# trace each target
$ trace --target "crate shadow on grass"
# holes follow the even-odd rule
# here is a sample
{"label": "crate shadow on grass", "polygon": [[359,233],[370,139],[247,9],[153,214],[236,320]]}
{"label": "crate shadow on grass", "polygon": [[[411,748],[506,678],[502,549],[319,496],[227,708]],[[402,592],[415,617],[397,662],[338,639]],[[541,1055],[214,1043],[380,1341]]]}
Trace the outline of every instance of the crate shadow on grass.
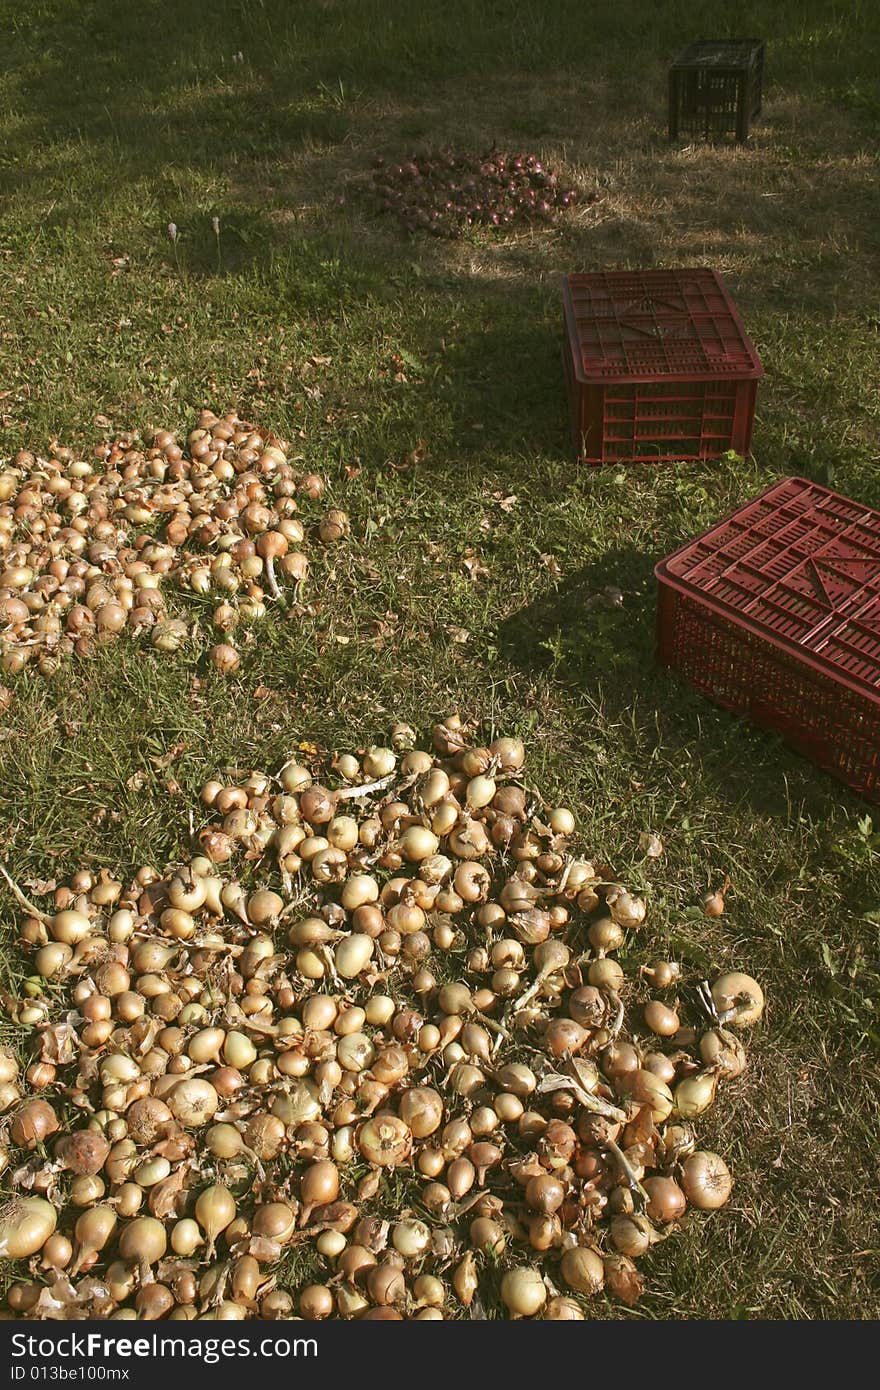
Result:
{"label": "crate shadow on grass", "polygon": [[589,710],[600,709],[607,725],[638,725],[646,747],[671,769],[680,763],[683,784],[692,766],[700,782],[733,806],[739,806],[760,817],[769,816],[788,822],[803,815],[819,822],[828,817],[830,806],[842,807],[849,815],[864,815],[867,803],[788,748],[781,738],[706,700],[673,672],[658,666],[655,654],[655,558],[628,546],[611,550],[502,622],[496,632],[499,651],[510,664],[532,675],[549,675],[572,693],[582,695]]}

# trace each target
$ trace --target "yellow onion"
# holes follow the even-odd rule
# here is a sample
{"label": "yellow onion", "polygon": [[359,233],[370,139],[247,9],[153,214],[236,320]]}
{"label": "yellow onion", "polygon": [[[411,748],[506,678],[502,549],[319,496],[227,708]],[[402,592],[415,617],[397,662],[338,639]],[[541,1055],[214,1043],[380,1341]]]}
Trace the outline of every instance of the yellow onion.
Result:
{"label": "yellow onion", "polygon": [[564,1281],[573,1291],[591,1296],[600,1292],[604,1284],[604,1268],[602,1259],[596,1250],[589,1247],[576,1246],[565,1250],[563,1254],[560,1268]]}
{"label": "yellow onion", "polygon": [[697,1150],[686,1158],[682,1166],[681,1186],[690,1204],[700,1210],[716,1210],[729,1200],[733,1183],[730,1172],[723,1159],[713,1152]]}
{"label": "yellow onion", "polygon": [[748,1064],[745,1049],[736,1035],[724,1028],[709,1029],[701,1038],[699,1045],[700,1056],[705,1066],[714,1069],[720,1076],[734,1078],[742,1074]]}
{"label": "yellow onion", "polygon": [[762,1015],[765,1003],[763,991],[757,981],[742,972],[736,971],[722,974],[712,986],[712,996],[717,1008],[722,1015],[730,1011],[732,1015],[728,1021],[735,1027],[746,1027],[758,1021]]}
{"label": "yellow onion", "polygon": [[10,1127],[10,1137],[15,1144],[33,1148],[44,1141],[59,1129],[59,1120],[52,1106],[43,1099],[34,1099],[23,1105],[13,1117]]}
{"label": "yellow onion", "polygon": [[531,1267],[520,1266],[506,1272],[502,1279],[500,1290],[502,1301],[514,1317],[531,1316],[540,1311],[547,1301],[547,1288],[538,1270]]}
{"label": "yellow onion", "polygon": [[648,1196],[647,1215],[654,1220],[664,1223],[674,1221],[684,1214],[687,1204],[685,1194],[673,1178],[666,1176],[652,1176],[644,1179],[643,1186]]}
{"label": "yellow onion", "polygon": [[667,1085],[651,1072],[638,1068],[617,1077],[616,1086],[621,1095],[632,1097],[638,1104],[649,1106],[655,1124],[660,1124],[671,1114],[674,1102],[672,1093]]}
{"label": "yellow onion", "polygon": [[360,933],[353,933],[337,945],[334,951],[335,966],[338,973],[343,979],[354,979],[366,969],[372,958],[374,951],[374,941],[370,936]]}
{"label": "yellow onion", "polygon": [[229,1189],[222,1184],[214,1184],[203,1190],[197,1199],[195,1205],[195,1218],[208,1239],[208,1257],[212,1253],[216,1237],[226,1229],[236,1216],[236,1201]]}
{"label": "yellow onion", "polygon": [[376,1115],[361,1125],[357,1133],[357,1146],[363,1157],[376,1166],[397,1166],[408,1161],[412,1146],[412,1133],[404,1121],[396,1116],[382,1112]]}
{"label": "yellow onion", "polygon": [[176,1222],[172,1229],[170,1239],[172,1248],[176,1254],[186,1257],[192,1256],[200,1244],[204,1244],[204,1240],[197,1222],[191,1218],[184,1218]]}
{"label": "yellow onion", "polygon": [[546,1320],[585,1320],[585,1314],[575,1300],[565,1296],[555,1296],[547,1303],[544,1316]]}
{"label": "yellow onion", "polygon": [[102,1251],[114,1233],[117,1222],[116,1210],[108,1205],[99,1205],[87,1209],[79,1217],[73,1230],[81,1253],[92,1253]]}
{"label": "yellow onion", "polygon": [[676,1113],[686,1119],[691,1119],[701,1114],[710,1107],[715,1097],[718,1078],[714,1072],[702,1071],[686,1077],[675,1086],[674,1101]]}
{"label": "yellow onion", "polygon": [[152,1217],[137,1217],[124,1228],[119,1239],[119,1253],[124,1260],[142,1261],[149,1266],[164,1256],[167,1245],[166,1231],[162,1222]]}
{"label": "yellow onion", "polygon": [[89,935],[92,929],[92,924],[89,918],[82,913],[73,909],[66,909],[56,914],[49,922],[49,930],[55,941],[71,946],[75,945]]}
{"label": "yellow onion", "polygon": [[219,1105],[219,1096],[210,1083],[194,1076],[178,1082],[168,1093],[167,1102],[174,1116],[186,1127],[196,1128],[210,1122]]}
{"label": "yellow onion", "polygon": [[13,1260],[23,1259],[38,1252],[55,1230],[57,1222],[57,1211],[51,1203],[40,1197],[19,1197],[15,1196],[0,1208],[0,1256]]}
{"label": "yellow onion", "polygon": [[438,1092],[430,1087],[411,1087],[402,1094],[399,1110],[400,1118],[408,1125],[415,1139],[422,1139],[435,1132],[442,1122],[444,1113],[443,1101]]}
{"label": "yellow onion", "polygon": [[300,1181],[300,1194],[304,1209],[300,1224],[305,1224],[312,1209],[316,1206],[327,1205],[335,1201],[339,1193],[339,1173],[336,1164],[330,1160],[319,1160],[306,1169]]}

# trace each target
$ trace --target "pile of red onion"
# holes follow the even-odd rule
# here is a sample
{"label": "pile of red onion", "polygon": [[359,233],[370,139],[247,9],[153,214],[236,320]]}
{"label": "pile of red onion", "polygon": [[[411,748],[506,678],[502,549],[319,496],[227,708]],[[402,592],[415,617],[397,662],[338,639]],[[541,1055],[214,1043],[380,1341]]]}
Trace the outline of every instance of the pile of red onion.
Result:
{"label": "pile of red onion", "polygon": [[400,164],[389,164],[379,155],[374,160],[373,184],[380,211],[394,215],[407,232],[426,231],[435,236],[457,237],[470,226],[504,229],[514,224],[550,222],[559,211],[569,208],[579,197],[576,189],[564,183],[557,172],[546,166],[535,154],[520,153],[510,154],[493,149],[483,155],[446,148],[436,153],[414,155]]}

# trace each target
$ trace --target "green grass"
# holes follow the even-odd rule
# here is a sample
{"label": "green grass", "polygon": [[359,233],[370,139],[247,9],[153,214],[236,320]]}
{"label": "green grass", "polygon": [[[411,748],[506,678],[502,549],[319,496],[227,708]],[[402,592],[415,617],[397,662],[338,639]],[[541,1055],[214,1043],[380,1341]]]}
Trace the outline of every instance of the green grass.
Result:
{"label": "green grass", "polygon": [[[764,981],[769,1003],[747,1076],[728,1090],[702,1131],[731,1161],[738,1183],[729,1209],[687,1228],[643,1261],[648,1291],[634,1313],[599,1302],[598,1316],[876,1318],[878,951],[880,853],[863,803],[765,735],[710,706],[653,666],[654,561],[777,477],[798,472],[880,506],[876,27],[868,3],[520,4],[413,7],[389,0],[291,6],[279,0],[176,4],[2,0],[5,64],[0,79],[0,454],[96,441],[98,414],[118,429],[185,426],[199,404],[238,409],[292,440],[353,517],[353,541],[316,575],[303,621],[262,627],[233,682],[206,677],[202,647],[175,661],[125,645],[43,682],[19,678],[1,731],[0,846],[19,879],[65,875],[79,864],[161,864],[187,847],[186,807],[207,775],[224,765],[273,766],[302,738],[333,748],[369,743],[400,717],[421,724],[451,707],[529,739],[532,777],[577,810],[585,844],[650,894],[651,913],[637,950],[674,951],[697,970],[740,964]],[[558,361],[558,276],[573,268],[712,263],[726,274],[766,366],[751,461],[591,471],[571,468]],[[444,141],[536,148],[601,196],[554,230],[450,244],[405,239],[370,214],[363,199],[371,156]],[[669,147],[664,136],[665,64],[690,37],[761,32],[768,40],[766,107],[751,150]],[[726,871],[735,882],[726,917],[710,925],[689,910]],[[589,611],[583,600],[610,583],[624,591],[622,607]],[[637,843],[644,829],[662,833],[666,858],[643,861]],[[167,771],[150,761],[180,741],[185,748]],[[472,580],[461,562],[473,551],[488,572]],[[420,439],[428,445],[423,462],[399,467]],[[10,942],[15,911],[2,899]],[[180,227],[176,257],[165,230]]]}

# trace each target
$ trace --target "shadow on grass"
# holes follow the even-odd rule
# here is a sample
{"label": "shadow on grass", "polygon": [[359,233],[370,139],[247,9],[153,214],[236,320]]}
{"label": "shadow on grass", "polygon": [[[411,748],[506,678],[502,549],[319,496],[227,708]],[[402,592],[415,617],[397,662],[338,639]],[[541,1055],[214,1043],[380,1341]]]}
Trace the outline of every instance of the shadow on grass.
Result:
{"label": "shadow on grass", "polygon": [[694,764],[700,781],[729,802],[760,816],[775,816],[787,823],[800,813],[820,822],[832,800],[844,803],[854,815],[864,815],[867,803],[787,748],[782,739],[713,704],[695,691],[676,673],[657,665],[655,642],[656,581],[652,570],[660,557],[622,546],[611,550],[564,581],[557,588],[506,619],[497,630],[498,650],[511,664],[528,673],[549,673],[571,692],[580,694],[591,708],[600,709],[606,725],[637,724],[643,732],[645,748],[660,753],[672,768],[679,762],[683,784]]}
{"label": "shadow on grass", "polygon": [[[421,429],[418,406],[395,427],[377,416],[369,389],[355,383],[345,409],[360,415],[359,440],[369,458],[411,446],[402,431],[432,432],[463,460],[549,451],[564,459],[568,448],[558,362],[558,275],[563,268],[708,261],[729,272],[747,318],[801,311],[811,297],[826,315],[828,295],[862,295],[868,260],[852,254],[873,230],[873,211],[859,195],[868,166],[782,148],[802,113],[793,97],[808,81],[840,87],[858,26],[846,37],[837,22],[782,3],[768,26],[775,80],[789,85],[767,97],[770,126],[755,151],[671,152],[664,135],[664,64],[687,38],[737,27],[713,0],[661,5],[645,0],[626,9],[602,2],[574,26],[567,6],[464,0],[453,11],[422,9],[416,23],[401,0],[364,0],[355,8],[335,0],[294,8],[283,0],[218,0],[210,16],[192,2],[121,7],[109,0],[87,0],[72,13],[62,0],[37,0],[10,25],[5,84],[9,111],[0,163],[0,190],[40,210],[38,234],[66,246],[85,216],[108,210],[107,226],[145,266],[205,285],[205,297],[222,295],[223,279],[247,275],[264,279],[281,317],[315,314],[344,336],[346,314],[367,302],[399,303],[422,340],[414,345],[431,398]],[[585,181],[602,182],[603,203],[545,232],[451,248],[404,237],[369,214],[357,193],[368,180],[369,154],[446,141],[535,141],[558,152]],[[805,206],[813,211],[798,236],[802,260],[793,265],[790,229]],[[171,221],[181,233],[173,250],[164,230]],[[407,300],[421,298],[426,312],[417,318]],[[11,234],[33,241],[31,222]],[[637,62],[631,54],[633,28],[640,33]],[[336,203],[351,188],[350,207]]]}

